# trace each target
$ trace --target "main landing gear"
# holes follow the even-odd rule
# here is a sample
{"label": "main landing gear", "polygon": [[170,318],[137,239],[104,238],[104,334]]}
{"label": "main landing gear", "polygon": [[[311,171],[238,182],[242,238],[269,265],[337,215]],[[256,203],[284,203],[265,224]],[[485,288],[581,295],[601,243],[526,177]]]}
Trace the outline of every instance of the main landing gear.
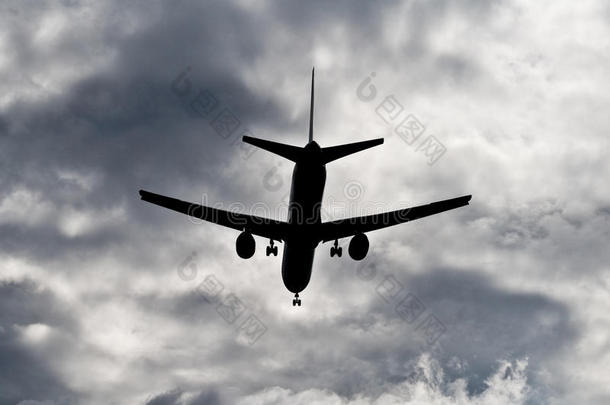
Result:
{"label": "main landing gear", "polygon": [[270,239],[270,245],[266,247],[266,256],[270,256],[272,254],[275,256],[277,256],[278,252],[278,250],[277,246],[274,246],[274,242],[273,239]]}
{"label": "main landing gear", "polygon": [[338,240],[335,240],[334,245],[334,246],[330,248],[330,257],[334,257],[336,255],[337,257],[341,257],[342,255],[342,247],[339,247],[338,244]]}
{"label": "main landing gear", "polygon": [[297,293],[296,292],[295,297],[293,300],[293,306],[297,306],[295,305],[301,306],[301,301],[299,297],[299,294]]}

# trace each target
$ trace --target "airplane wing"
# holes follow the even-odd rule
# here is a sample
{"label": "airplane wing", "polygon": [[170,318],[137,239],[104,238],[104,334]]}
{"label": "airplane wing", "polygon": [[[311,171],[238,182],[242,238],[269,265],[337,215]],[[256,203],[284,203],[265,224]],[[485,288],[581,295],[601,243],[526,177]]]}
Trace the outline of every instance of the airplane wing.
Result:
{"label": "airplane wing", "polygon": [[467,205],[471,199],[471,195],[467,195],[460,197],[434,202],[429,204],[366,216],[348,218],[322,223],[320,226],[320,239],[325,242],[354,235],[361,232],[363,233],[399,224],[435,214]]}
{"label": "airplane wing", "polygon": [[287,233],[286,229],[288,225],[286,222],[250,215],[227,211],[188,202],[149,192],[141,189],[139,192],[142,200],[203,220],[234,229],[240,231],[247,230],[255,235],[279,241],[283,241]]}

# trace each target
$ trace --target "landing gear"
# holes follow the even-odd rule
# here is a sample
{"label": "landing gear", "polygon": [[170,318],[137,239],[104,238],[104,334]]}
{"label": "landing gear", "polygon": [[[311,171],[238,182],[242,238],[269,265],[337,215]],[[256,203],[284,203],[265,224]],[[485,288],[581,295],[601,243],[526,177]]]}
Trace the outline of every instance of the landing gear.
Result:
{"label": "landing gear", "polygon": [[296,292],[295,297],[293,300],[293,306],[301,306],[301,301],[299,297],[299,294],[297,293]]}
{"label": "landing gear", "polygon": [[338,240],[335,240],[334,245],[330,250],[330,257],[334,257],[336,255],[337,257],[341,257],[342,255],[342,247],[339,247],[338,244]]}
{"label": "landing gear", "polygon": [[270,245],[266,247],[266,256],[270,256],[272,254],[275,256],[277,256],[278,252],[278,250],[277,246],[274,246],[274,242],[272,238],[270,241]]}

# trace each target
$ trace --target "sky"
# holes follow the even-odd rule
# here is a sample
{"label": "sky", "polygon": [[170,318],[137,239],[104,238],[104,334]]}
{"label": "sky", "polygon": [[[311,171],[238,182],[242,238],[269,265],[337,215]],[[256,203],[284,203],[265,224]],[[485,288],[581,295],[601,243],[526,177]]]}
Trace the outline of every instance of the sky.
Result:
{"label": "sky", "polygon": [[[597,404],[610,402],[610,249],[609,139],[610,7],[605,1],[446,0],[372,1],[171,1],[6,0],[0,3],[0,404],[183,404]],[[315,140],[323,147],[384,136],[385,144],[329,164],[323,210],[326,219],[397,209],[468,194],[473,195],[470,206],[368,234],[371,248],[363,262],[329,256],[330,243],[317,246],[311,281],[296,309],[281,279],[281,257],[265,257],[266,240],[258,237],[255,257],[242,261],[234,250],[238,232],[144,203],[137,194],[141,189],[209,205],[284,219],[293,163],[239,142],[244,134],[303,147],[307,141],[311,67],[316,66]]]}

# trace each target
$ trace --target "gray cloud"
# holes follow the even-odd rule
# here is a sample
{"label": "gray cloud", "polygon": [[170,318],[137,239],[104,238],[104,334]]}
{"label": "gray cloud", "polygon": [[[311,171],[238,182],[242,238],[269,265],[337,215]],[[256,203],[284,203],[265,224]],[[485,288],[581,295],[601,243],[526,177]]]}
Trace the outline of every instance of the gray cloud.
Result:
{"label": "gray cloud", "polygon": [[[39,287],[35,282],[4,282],[0,283],[0,339],[0,359],[4,367],[0,368],[0,379],[2,387],[0,398],[1,404],[14,404],[23,400],[34,400],[50,398],[56,399],[58,404],[76,403],[77,395],[58,378],[46,357],[45,349],[33,350],[29,343],[29,339],[36,339],[37,334],[46,333],[49,328],[72,334],[77,333],[77,327],[67,307],[56,299],[52,293]],[[64,342],[58,338],[48,343],[46,350],[62,349]]]}
{"label": "gray cloud", "polygon": [[184,393],[177,390],[173,390],[156,396],[150,400],[146,402],[146,405],[170,405],[177,404],[200,405],[213,405],[222,403],[218,394],[214,391],[203,391],[188,399],[185,402],[180,400]]}
{"label": "gray cloud", "polygon": [[[598,85],[608,74],[603,41],[609,28],[597,5],[532,5],[518,1],[347,2],[147,2],[98,4],[88,1],[9,2],[0,7],[0,337],[1,403],[146,403],[150,404],[363,402],[378,403],[454,400],[461,395],[470,403],[508,402],[501,392],[517,392],[514,403],[601,403],[608,398],[603,364],[607,353],[607,233],[609,197],[605,187],[607,98]],[[406,201],[411,204],[472,192],[473,204],[461,211],[370,234],[376,274],[370,281],[358,276],[358,262],[329,259],[326,245],[320,246],[301,312],[292,311],[279,276],[279,261],[258,256],[246,263],[234,258],[234,232],[208,224],[193,224],[184,217],[141,203],[136,190],[143,188],[193,201],[232,202],[276,204],[288,190],[290,167],[259,151],[250,156],[238,141],[243,129],[258,137],[302,145],[306,131],[309,69],[317,65],[316,138],[323,146],[386,135],[386,144],[376,151],[329,165],[327,196],[341,203],[345,181],[357,180],[364,192],[356,204]],[[422,153],[403,143],[374,111],[386,95],[393,95],[448,147],[438,163],[428,167]],[[407,323],[374,289],[390,273],[418,298],[447,328],[437,348],[426,346],[417,322]],[[239,322],[229,323],[196,290],[197,283],[211,273],[225,285],[223,294],[234,293],[268,328],[252,347],[239,341]],[[226,139],[212,128],[212,118],[194,115],[192,107],[200,90],[206,90],[239,119],[240,127]],[[378,97],[367,104],[355,97],[357,85],[374,70]],[[182,281],[176,267],[194,250],[198,272],[195,281]],[[284,180],[276,192],[264,187],[265,176],[273,167]]]}

